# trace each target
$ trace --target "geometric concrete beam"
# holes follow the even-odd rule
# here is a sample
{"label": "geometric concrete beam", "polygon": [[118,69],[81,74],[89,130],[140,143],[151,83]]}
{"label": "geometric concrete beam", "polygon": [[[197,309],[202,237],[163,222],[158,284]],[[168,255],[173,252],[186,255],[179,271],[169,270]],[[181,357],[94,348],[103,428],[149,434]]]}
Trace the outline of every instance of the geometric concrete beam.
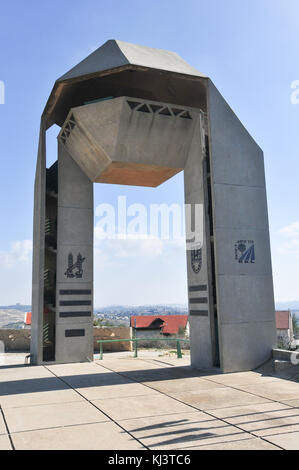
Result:
{"label": "geometric concrete beam", "polygon": [[85,105],[71,109],[59,135],[59,139],[76,162],[92,182],[121,184],[156,187],[179,172],[183,170],[186,162],[198,110],[190,108],[127,97],[121,97]]}

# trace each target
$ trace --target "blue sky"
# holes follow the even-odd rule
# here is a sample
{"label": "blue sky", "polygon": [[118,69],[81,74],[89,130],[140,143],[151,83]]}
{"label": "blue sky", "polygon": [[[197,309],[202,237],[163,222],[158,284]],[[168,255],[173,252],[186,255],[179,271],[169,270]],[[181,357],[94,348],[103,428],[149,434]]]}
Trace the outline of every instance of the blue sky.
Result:
{"label": "blue sky", "polygon": [[[299,0],[190,0],[110,0],[60,1],[42,2],[35,0],[12,0],[1,4],[0,53],[0,78],[5,84],[5,104],[0,106],[0,157],[1,183],[0,187],[1,215],[0,248],[0,305],[17,302],[30,303],[32,219],[33,207],[33,185],[40,116],[55,80],[92,51],[111,38],[175,51],[196,68],[212,78],[215,84],[264,151],[267,183],[275,293],[276,301],[299,300],[298,283],[299,240],[298,185],[299,163],[299,106],[291,103],[291,83],[299,78]],[[186,302],[186,272],[184,248],[157,241],[149,245],[141,241],[133,249],[130,244],[125,251],[118,240],[99,247],[95,257],[95,305],[110,304],[177,303]],[[157,189],[128,188],[119,186],[95,185],[95,205],[105,202],[115,202],[118,195],[126,195],[129,203],[141,202],[147,204],[154,202],[183,203],[183,180],[180,174]],[[48,137],[48,162],[56,160],[56,137],[58,129],[53,128]]]}

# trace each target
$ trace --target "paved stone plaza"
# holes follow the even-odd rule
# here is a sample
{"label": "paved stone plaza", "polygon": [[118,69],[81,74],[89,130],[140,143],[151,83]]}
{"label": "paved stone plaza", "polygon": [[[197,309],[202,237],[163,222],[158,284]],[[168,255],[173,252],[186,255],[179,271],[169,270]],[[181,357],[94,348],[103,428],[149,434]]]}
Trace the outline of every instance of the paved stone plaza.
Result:
{"label": "paved stone plaza", "polygon": [[132,353],[116,354],[106,354],[103,361],[46,366],[25,366],[19,363],[22,357],[14,356],[16,364],[8,363],[1,366],[0,383],[0,449],[130,449],[179,450],[248,449],[299,449],[299,372],[290,379],[271,375],[267,372],[246,372],[222,375],[216,371],[197,371],[189,367],[189,358],[180,359],[147,355],[137,359],[132,358]]}

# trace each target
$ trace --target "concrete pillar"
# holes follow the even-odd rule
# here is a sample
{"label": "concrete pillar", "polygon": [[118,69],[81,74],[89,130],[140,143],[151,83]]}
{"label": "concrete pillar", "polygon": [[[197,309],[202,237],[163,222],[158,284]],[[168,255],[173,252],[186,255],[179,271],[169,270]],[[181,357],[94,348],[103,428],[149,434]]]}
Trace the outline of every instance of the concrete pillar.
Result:
{"label": "concrete pillar", "polygon": [[210,80],[209,79],[208,96],[208,110],[210,133],[210,144],[212,211],[214,229],[215,265],[219,330],[220,362],[223,372],[247,370],[253,369],[270,358],[276,343],[273,285],[264,167],[263,152],[241,123]]}
{"label": "concrete pillar", "polygon": [[41,123],[38,152],[35,178],[34,197],[34,211],[33,234],[33,255],[32,278],[32,310],[31,343],[30,349],[31,357],[31,363],[36,364],[40,364],[43,359],[43,352],[42,343],[44,299],[43,300],[44,286],[43,282],[44,274],[45,231],[45,210],[46,188],[46,163],[45,140],[45,129],[42,121]]}
{"label": "concrete pillar", "polygon": [[56,317],[56,348],[55,361],[64,363],[71,362],[93,361],[93,184],[70,156],[63,145],[58,141],[58,206],[57,229]]}
{"label": "concrete pillar", "polygon": [[[214,316],[213,295],[210,254],[210,227],[208,209],[208,197],[206,180],[207,176],[207,157],[205,143],[205,137],[206,133],[204,116],[201,112],[197,118],[191,143],[188,157],[184,171],[185,204],[191,205],[193,215],[196,204],[203,205],[203,218],[200,222],[203,226],[203,234],[202,247],[197,246],[187,241],[187,266],[188,288],[190,333],[191,353],[191,365],[196,367],[205,368],[213,366],[216,360],[214,324]],[[189,223],[186,211],[186,231]],[[191,245],[193,249],[188,249]]]}

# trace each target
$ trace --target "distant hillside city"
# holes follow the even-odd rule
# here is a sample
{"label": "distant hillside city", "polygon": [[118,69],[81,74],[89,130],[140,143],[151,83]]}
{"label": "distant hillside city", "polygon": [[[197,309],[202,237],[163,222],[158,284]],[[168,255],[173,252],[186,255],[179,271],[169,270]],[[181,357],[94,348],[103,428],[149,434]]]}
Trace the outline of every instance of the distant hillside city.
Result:
{"label": "distant hillside city", "polygon": [[[129,306],[117,305],[99,308],[95,308],[94,315],[94,319],[97,325],[104,326],[129,326],[131,315],[183,315],[188,313],[187,306],[182,304],[160,305]],[[15,304],[16,305],[4,306],[0,306],[0,328],[23,328],[24,320],[24,313],[31,310],[31,305],[27,305]]]}
{"label": "distant hillside city", "polygon": [[[130,322],[130,316],[143,315],[183,315],[188,313],[188,309],[186,305],[182,304],[159,304],[155,305],[133,306],[116,305],[99,308],[95,308],[94,315],[94,321],[97,326],[129,326]],[[30,311],[31,311],[31,305],[24,305],[17,303],[18,304],[7,306],[0,306],[0,328],[10,328],[12,329],[23,328],[24,324],[24,313]],[[276,310],[289,310],[299,318],[299,301],[294,301],[292,302],[278,302],[276,305]]]}

